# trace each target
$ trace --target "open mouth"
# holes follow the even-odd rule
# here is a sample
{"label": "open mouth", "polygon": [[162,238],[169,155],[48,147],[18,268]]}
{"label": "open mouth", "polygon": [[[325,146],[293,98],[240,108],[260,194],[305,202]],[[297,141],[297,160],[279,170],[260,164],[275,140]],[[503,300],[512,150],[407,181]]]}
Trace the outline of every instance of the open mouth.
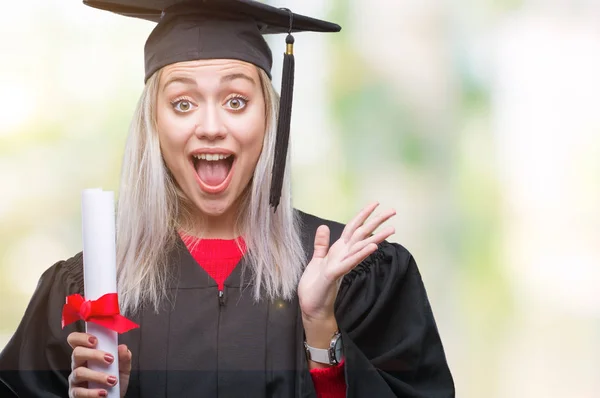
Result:
{"label": "open mouth", "polygon": [[229,182],[235,159],[235,156],[231,154],[212,154],[200,153],[192,156],[193,165],[200,182],[203,189],[212,193],[219,192],[225,189]]}

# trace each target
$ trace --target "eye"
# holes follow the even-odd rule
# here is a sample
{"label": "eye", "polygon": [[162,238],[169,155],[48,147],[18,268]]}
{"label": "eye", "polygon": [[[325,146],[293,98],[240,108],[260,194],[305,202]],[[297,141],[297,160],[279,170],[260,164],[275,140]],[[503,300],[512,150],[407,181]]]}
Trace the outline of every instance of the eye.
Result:
{"label": "eye", "polygon": [[238,111],[244,109],[248,102],[248,99],[240,96],[236,96],[231,98],[226,101],[226,107],[234,111]]}
{"label": "eye", "polygon": [[192,109],[193,105],[190,100],[182,99],[175,101],[171,102],[171,104],[176,111],[181,113],[185,113],[190,111]]}

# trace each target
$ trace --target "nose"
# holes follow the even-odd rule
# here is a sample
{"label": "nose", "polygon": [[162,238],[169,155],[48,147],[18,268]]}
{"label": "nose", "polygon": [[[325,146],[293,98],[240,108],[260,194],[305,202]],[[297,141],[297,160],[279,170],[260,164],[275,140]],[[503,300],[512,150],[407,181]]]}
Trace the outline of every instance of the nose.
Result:
{"label": "nose", "polygon": [[207,103],[203,112],[200,112],[199,119],[196,124],[195,133],[198,138],[212,141],[225,138],[226,134],[226,129],[220,114],[220,106],[212,103]]}

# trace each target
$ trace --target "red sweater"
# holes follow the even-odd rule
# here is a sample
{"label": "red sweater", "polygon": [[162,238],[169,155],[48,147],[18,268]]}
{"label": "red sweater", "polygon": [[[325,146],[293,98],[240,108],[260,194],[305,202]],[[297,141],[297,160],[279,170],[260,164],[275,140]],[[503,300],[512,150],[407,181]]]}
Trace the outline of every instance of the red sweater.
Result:
{"label": "red sweater", "polygon": [[[223,288],[224,282],[242,258],[246,248],[243,238],[239,238],[235,240],[205,239],[200,240],[193,237],[182,235],[182,238],[191,254],[196,261],[216,282],[221,291]],[[321,369],[314,369],[310,370],[316,392],[319,398],[342,398],[346,396],[346,388],[344,372],[344,365],[342,362],[339,366]],[[238,242],[241,249],[238,246]]]}

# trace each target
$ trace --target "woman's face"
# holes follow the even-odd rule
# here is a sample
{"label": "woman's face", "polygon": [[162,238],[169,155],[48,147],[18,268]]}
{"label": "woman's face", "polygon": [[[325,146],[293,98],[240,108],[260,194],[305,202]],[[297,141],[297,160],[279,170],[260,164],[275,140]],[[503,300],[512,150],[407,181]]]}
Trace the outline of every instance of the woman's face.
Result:
{"label": "woman's face", "polygon": [[237,200],[250,181],[261,152],[266,123],[264,98],[257,68],[249,63],[233,60],[201,60],[173,64],[165,67],[160,78],[156,113],[158,131],[162,154],[166,164],[183,192],[205,220],[228,215],[233,216],[237,210]]}

